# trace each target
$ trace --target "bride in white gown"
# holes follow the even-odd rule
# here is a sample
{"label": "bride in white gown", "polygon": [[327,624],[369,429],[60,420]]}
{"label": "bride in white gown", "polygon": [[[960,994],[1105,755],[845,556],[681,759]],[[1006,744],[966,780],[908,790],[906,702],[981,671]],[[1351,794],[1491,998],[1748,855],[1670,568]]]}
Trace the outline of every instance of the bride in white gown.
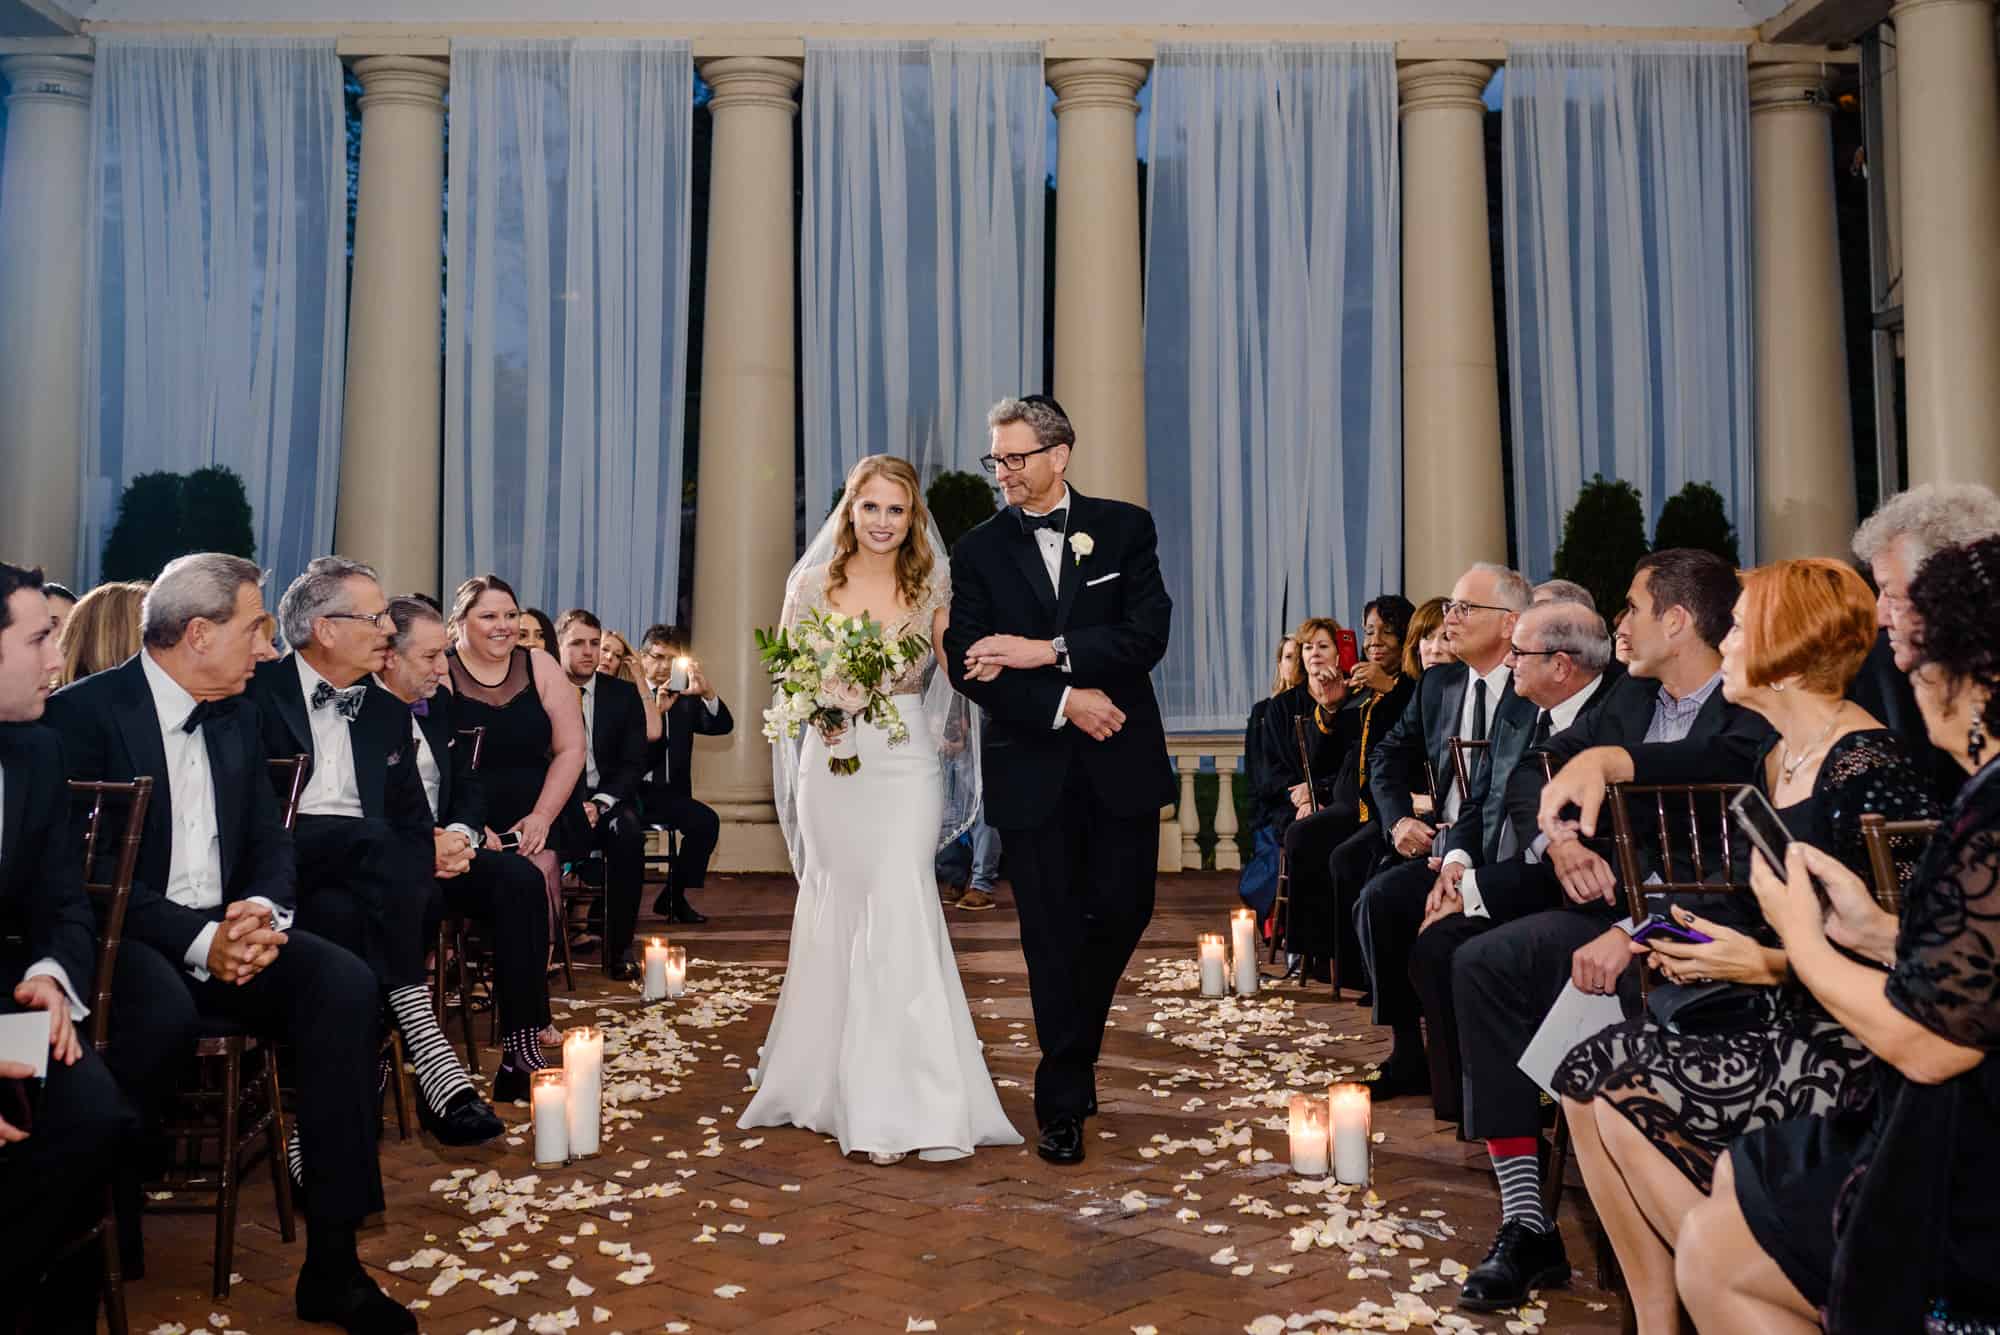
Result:
{"label": "bride in white gown", "polygon": [[[799,885],[785,979],[760,1060],[758,1090],[737,1123],[742,1128],[795,1125],[833,1136],[844,1153],[865,1152],[882,1164],[914,1152],[927,1161],[963,1158],[977,1146],[1022,1143],[1001,1109],[968,1008],[940,904],[934,868],[936,849],[967,827],[979,807],[975,708],[953,692],[931,654],[894,684],[894,698],[911,737],[895,747],[879,727],[857,723],[858,773],[830,774],[827,741],[809,725],[800,740],[775,745],[775,794]],[[912,467],[902,459],[877,454],[854,466],[838,507],[788,579],[784,621],[789,628],[809,609],[868,614],[891,637],[914,633],[940,645],[950,602],[948,560]]]}

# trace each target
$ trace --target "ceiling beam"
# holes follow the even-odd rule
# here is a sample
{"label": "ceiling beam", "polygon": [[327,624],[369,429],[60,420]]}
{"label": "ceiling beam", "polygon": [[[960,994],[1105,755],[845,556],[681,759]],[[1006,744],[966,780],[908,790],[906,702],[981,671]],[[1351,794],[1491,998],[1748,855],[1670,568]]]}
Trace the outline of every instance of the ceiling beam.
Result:
{"label": "ceiling beam", "polygon": [[1765,42],[1822,45],[1852,44],[1887,18],[1895,0],[1790,0],[1783,10],[1761,25],[1760,34]]}

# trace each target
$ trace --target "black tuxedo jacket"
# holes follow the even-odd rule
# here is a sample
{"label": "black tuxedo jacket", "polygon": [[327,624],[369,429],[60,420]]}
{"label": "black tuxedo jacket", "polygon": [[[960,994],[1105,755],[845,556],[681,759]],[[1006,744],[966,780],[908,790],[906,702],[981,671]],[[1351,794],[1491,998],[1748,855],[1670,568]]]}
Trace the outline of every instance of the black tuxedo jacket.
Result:
{"label": "black tuxedo jacket", "polygon": [[[1426,670],[1418,680],[1415,695],[1396,723],[1369,757],[1369,785],[1375,813],[1385,834],[1413,812],[1411,797],[1423,784],[1423,764],[1428,759],[1435,777],[1438,797],[1446,795],[1457,780],[1450,743],[1458,729],[1472,672],[1466,664],[1455,662]],[[1488,737],[1491,741],[1494,722],[1514,699],[1511,672],[1499,698],[1488,702]],[[1467,804],[1461,799],[1461,814]]]}
{"label": "black tuxedo jacket", "polygon": [[[154,779],[126,922],[126,937],[152,945],[178,966],[201,929],[222,917],[222,907],[204,912],[174,903],[164,893],[170,874],[174,822],[161,723],[138,656],[117,668],[85,678],[51,696],[45,721],[61,735],[63,757],[71,780],[126,782],[145,774]],[[210,765],[219,838],[224,904],[259,896],[288,911],[296,908],[294,852],[268,772],[255,702],[239,698],[235,709],[207,721],[201,730]]]}
{"label": "black tuxedo jacket", "polygon": [[[1160,574],[1154,521],[1143,507],[1081,495],[1073,486],[1055,590],[1034,536],[1023,528],[1018,510],[1006,508],[964,535],[952,553],[953,601],[942,653],[952,685],[986,711],[981,740],[986,818],[996,829],[1024,829],[1046,824],[1057,808],[1071,765],[1081,765],[1100,802],[1117,814],[1154,815],[1178,795],[1150,673],[1166,653],[1173,606]],[[965,655],[973,643],[991,634],[1013,634],[1043,641],[1065,636],[1071,668],[1008,669],[990,683],[965,679]],[[1072,724],[1054,726],[1065,688],[1101,690],[1127,715],[1122,729],[1104,742],[1094,741]],[[1078,555],[1072,541],[1087,535],[1089,554]]]}
{"label": "black tuxedo jacket", "polygon": [[91,998],[97,949],[93,911],[84,890],[80,831],[72,824],[60,738],[50,728],[29,724],[0,724],[0,773],[4,773],[4,793],[0,793],[0,918],[25,938],[29,964],[47,957],[62,966],[81,999]]}
{"label": "black tuxedo jacket", "polygon": [[[1470,785],[1460,805],[1459,816],[1447,832],[1443,852],[1463,851],[1472,857],[1475,865],[1488,865],[1502,860],[1502,836],[1508,827],[1507,785],[1511,776],[1529,750],[1540,708],[1525,698],[1510,693],[1489,726],[1489,747],[1483,762],[1472,770]],[[1594,694],[1603,691],[1606,682],[1601,675],[1586,689]],[[1527,845],[1516,826],[1512,852]]]}
{"label": "black tuxedo jacket", "polygon": [[[363,816],[381,820],[421,841],[429,849],[435,826],[416,762],[416,751],[410,734],[408,706],[370,681],[358,716],[348,725]],[[281,759],[303,754],[317,762],[306,700],[293,653],[259,665],[248,692],[257,703],[266,759]]]}
{"label": "black tuxedo jacket", "polygon": [[[706,702],[698,696],[682,694],[664,713],[662,739],[645,747],[645,772],[649,787],[669,801],[687,800],[692,798],[691,763],[694,736],[723,736],[733,732],[733,719],[726,704],[718,697],[716,710],[711,714]],[[663,781],[660,772],[664,760],[666,773]],[[644,738],[642,718],[638,736]]]}
{"label": "black tuxedo jacket", "polygon": [[[452,691],[439,689],[430,700],[425,714],[415,719],[439,769],[440,781],[438,809],[432,813],[433,825],[441,828],[460,823],[481,834],[485,828],[485,808],[470,741],[461,737],[454,716],[456,701]],[[378,685],[371,685],[371,696],[378,691],[407,713],[409,706]]]}
{"label": "black tuxedo jacket", "polygon": [[580,776],[571,801],[580,802],[601,791],[623,805],[634,802],[647,769],[649,747],[644,706],[636,686],[625,680],[600,673],[595,676],[591,735],[587,741],[599,772],[599,782],[593,786]]}

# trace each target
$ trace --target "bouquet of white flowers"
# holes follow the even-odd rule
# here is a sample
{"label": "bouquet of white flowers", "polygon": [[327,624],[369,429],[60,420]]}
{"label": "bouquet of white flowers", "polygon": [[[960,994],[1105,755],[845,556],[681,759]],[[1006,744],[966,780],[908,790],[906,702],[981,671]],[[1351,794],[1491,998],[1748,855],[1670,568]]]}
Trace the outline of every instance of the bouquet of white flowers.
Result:
{"label": "bouquet of white flowers", "polygon": [[816,610],[805,613],[795,627],[755,631],[761,662],[771,677],[777,698],[764,713],[764,737],[773,743],[799,737],[802,725],[815,726],[828,741],[831,773],[854,774],[861,766],[853,724],[864,721],[886,730],[891,746],[906,742],[910,732],[886,688],[928,650],[922,636],[887,639],[880,625],[867,617]]}

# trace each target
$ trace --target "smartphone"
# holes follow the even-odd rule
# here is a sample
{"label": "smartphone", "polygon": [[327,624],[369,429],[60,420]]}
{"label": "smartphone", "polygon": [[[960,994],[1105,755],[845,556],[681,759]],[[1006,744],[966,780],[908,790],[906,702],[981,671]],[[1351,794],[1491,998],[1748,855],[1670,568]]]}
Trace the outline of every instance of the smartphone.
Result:
{"label": "smartphone", "polygon": [[1648,917],[1632,934],[1632,941],[1643,943],[1655,938],[1664,938],[1687,944],[1712,944],[1713,938],[1694,928],[1683,926],[1669,917],[1656,914]]}
{"label": "smartphone", "polygon": [[1757,851],[1766,861],[1772,871],[1782,878],[1786,875],[1786,858],[1792,838],[1782,820],[1763,793],[1753,785],[1744,785],[1729,801],[1730,814]]}
{"label": "smartphone", "polygon": [[521,843],[521,834],[517,831],[509,831],[498,835],[498,844],[503,851],[518,851]]}
{"label": "smartphone", "polygon": [[675,694],[684,694],[688,689],[691,660],[686,657],[677,657],[674,661],[668,677],[667,690]]}
{"label": "smartphone", "polygon": [[1342,628],[1336,632],[1336,645],[1340,672],[1344,676],[1353,670],[1359,662],[1358,642],[1355,633],[1351,628]]}

